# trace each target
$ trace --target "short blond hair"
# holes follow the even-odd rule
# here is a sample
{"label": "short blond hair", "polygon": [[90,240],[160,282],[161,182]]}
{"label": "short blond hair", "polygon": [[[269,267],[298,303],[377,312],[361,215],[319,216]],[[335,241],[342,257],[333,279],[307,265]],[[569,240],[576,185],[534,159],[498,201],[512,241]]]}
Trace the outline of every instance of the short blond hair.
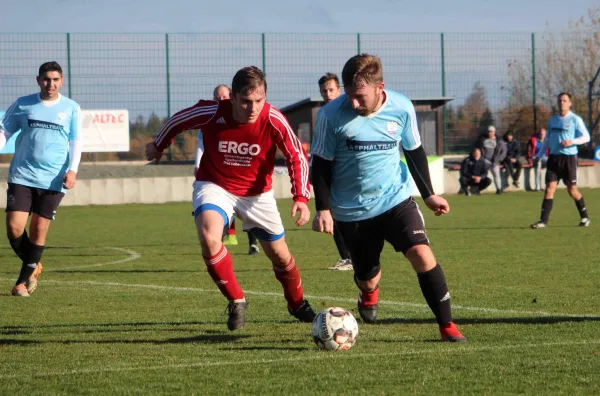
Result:
{"label": "short blond hair", "polygon": [[377,56],[365,54],[357,55],[349,59],[344,66],[342,72],[342,79],[344,86],[353,87],[364,84],[378,84],[383,82],[383,67],[380,58]]}

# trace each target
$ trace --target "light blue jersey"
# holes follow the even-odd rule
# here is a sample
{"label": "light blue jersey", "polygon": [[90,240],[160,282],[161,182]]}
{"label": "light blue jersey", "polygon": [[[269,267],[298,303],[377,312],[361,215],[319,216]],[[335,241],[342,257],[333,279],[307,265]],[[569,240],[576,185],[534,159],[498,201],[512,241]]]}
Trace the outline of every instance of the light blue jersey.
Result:
{"label": "light blue jersey", "polygon": [[[577,115],[570,111],[566,116],[562,117],[559,115],[552,116],[548,122],[547,132],[547,136],[545,144],[549,146],[550,151],[550,155],[577,155],[578,151],[577,144],[583,144],[589,142],[590,136],[588,131],[582,119]],[[574,141],[572,146],[566,147],[561,147],[561,141],[568,140]]]}
{"label": "light blue jersey", "polygon": [[70,99],[61,95],[56,101],[42,101],[39,94],[33,94],[20,98],[9,108],[0,122],[0,127],[4,132],[7,139],[20,130],[21,131],[15,143],[15,153],[9,171],[8,182],[36,188],[58,191],[63,191],[63,178],[69,166],[69,141],[76,141],[80,139],[81,121],[79,104]]}
{"label": "light blue jersey", "polygon": [[407,150],[414,150],[421,145],[414,106],[406,96],[385,89],[386,99],[378,111],[366,117],[358,116],[345,93],[319,110],[312,146],[312,154],[333,162],[331,194],[331,209],[334,218],[339,221],[356,221],[372,218],[390,209],[410,197],[413,187],[413,183],[406,165],[400,161],[400,145]]}

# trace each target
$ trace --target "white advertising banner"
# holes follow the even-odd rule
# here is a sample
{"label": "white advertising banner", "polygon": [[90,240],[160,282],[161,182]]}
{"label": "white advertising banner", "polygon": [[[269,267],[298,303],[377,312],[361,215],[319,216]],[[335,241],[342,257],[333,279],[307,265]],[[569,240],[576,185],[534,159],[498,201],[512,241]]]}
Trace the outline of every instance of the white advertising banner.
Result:
{"label": "white advertising banner", "polygon": [[[130,148],[129,123],[128,110],[82,110],[82,126],[83,152],[128,152]],[[0,154],[13,154],[15,149],[14,145],[17,138],[20,133],[20,131],[9,139],[5,147],[0,152]],[[4,113],[4,111],[0,111],[0,118]]]}
{"label": "white advertising banner", "polygon": [[82,110],[82,119],[83,152],[128,152],[130,149],[129,124],[128,110]]}

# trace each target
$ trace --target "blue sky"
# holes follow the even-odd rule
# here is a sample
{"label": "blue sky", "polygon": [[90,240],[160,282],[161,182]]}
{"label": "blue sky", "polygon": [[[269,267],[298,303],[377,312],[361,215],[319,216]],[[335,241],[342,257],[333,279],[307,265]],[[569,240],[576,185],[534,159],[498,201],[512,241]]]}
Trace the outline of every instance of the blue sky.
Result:
{"label": "blue sky", "polygon": [[0,14],[0,32],[255,32],[479,32],[507,32],[544,31],[547,24],[558,30],[565,26],[569,20],[581,17],[595,2],[591,0],[503,0],[426,0],[422,1],[394,0],[380,0],[373,2],[361,0],[332,0],[324,1],[308,0],[286,1],[266,0],[244,1],[221,0],[215,1],[191,0],[53,0],[23,0],[6,2]]}
{"label": "blue sky", "polygon": [[[519,62],[529,71],[531,64],[531,33],[536,32],[536,49],[541,55],[548,42],[548,28],[556,33],[565,30],[569,21],[582,17],[595,2],[588,0],[571,0],[567,3],[556,0],[488,0],[438,1],[378,0],[378,7],[367,7],[368,1],[346,0],[251,1],[129,0],[14,0],[0,8],[0,110],[8,107],[15,98],[36,91],[34,76],[40,64],[54,59],[64,66],[67,82],[62,91],[88,109],[129,109],[132,117],[154,113],[164,117],[192,104],[199,98],[209,98],[216,84],[228,83],[239,68],[252,64],[266,70],[269,82],[268,101],[280,108],[307,97],[319,97],[317,80],[325,72],[340,73],[344,62],[359,50],[381,56],[384,64],[386,86],[414,98],[442,96],[442,63],[445,68],[446,95],[455,98],[453,104],[458,105],[470,94],[475,83],[480,82],[486,89],[490,105],[497,110],[507,102],[510,65]],[[440,32],[444,32],[445,58],[442,62]],[[168,51],[171,71],[167,79],[165,55]],[[260,32],[267,33],[262,43]]]}

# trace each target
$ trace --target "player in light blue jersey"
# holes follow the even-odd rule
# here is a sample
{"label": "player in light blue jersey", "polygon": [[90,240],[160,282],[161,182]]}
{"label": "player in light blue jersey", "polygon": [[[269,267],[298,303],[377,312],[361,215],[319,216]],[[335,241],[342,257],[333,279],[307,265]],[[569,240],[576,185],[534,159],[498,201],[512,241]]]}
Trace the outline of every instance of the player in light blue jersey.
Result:
{"label": "player in light blue jersey", "polygon": [[541,216],[539,221],[530,226],[535,229],[546,228],[553,205],[553,199],[558,183],[562,179],[567,188],[568,194],[573,198],[580,216],[579,226],[586,227],[590,225],[590,221],[584,199],[577,186],[578,149],[577,145],[588,143],[590,139],[590,135],[581,117],[570,111],[572,104],[571,94],[562,92],[557,97],[557,102],[559,113],[549,119],[547,129],[547,136],[539,153],[544,154],[549,148],[549,155],[547,163],[545,196],[542,205]]}
{"label": "player in light blue jersey", "polygon": [[[59,93],[63,82],[62,69],[57,62],[47,62],[40,66],[37,81],[41,92],[19,98],[13,103],[0,121],[0,149],[4,147],[7,140],[14,134],[21,131],[15,143],[15,152],[9,169],[6,214],[7,233],[11,247],[22,261],[22,268],[16,283],[11,292],[15,296],[27,296],[35,290],[42,269],[41,260],[49,226],[64,195],[65,191],[74,187],[82,149],[80,133],[81,129],[80,107],[77,103]],[[32,217],[28,235],[25,229],[30,213]]]}
{"label": "player in light blue jersey", "polygon": [[[430,178],[426,154],[421,144],[414,107],[409,99],[398,93],[384,89],[382,66],[379,57],[362,54],[352,58],[343,66],[342,77],[345,94],[323,107],[319,114],[312,146],[313,160],[313,183],[318,213],[313,222],[313,230],[333,234],[334,219],[350,251],[355,274],[354,279],[359,289],[358,310],[363,321],[374,324],[378,310],[379,282],[381,277],[380,256],[385,240],[407,257],[416,272],[424,296],[438,322],[443,342],[462,342],[466,340],[452,321],[450,296],[442,268],[437,262],[429,245],[421,212],[411,196],[412,176],[427,206],[438,215],[449,213],[449,206],[445,199],[434,194]],[[400,161],[400,147],[405,152],[408,167]]]}
{"label": "player in light blue jersey", "polygon": [[[333,73],[327,73],[318,80],[319,90],[325,104],[327,104],[341,95],[341,91],[339,79],[337,75]],[[349,271],[353,271],[352,261],[348,250],[343,239],[343,238],[334,221],[334,229],[333,238],[340,257],[340,259],[332,266],[327,268],[332,270]]]}

